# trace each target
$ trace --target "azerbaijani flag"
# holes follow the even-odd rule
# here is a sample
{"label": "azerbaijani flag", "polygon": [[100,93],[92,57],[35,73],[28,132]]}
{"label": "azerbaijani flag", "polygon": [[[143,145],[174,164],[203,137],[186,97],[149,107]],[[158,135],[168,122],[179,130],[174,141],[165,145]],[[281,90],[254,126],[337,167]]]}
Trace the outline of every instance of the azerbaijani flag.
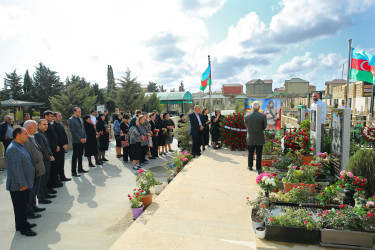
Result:
{"label": "azerbaijani flag", "polygon": [[207,86],[211,84],[211,71],[210,64],[208,67],[202,75],[202,77],[200,89],[202,91],[204,91]]}
{"label": "azerbaijani flag", "polygon": [[361,81],[371,82],[371,83],[375,84],[375,56],[371,54],[365,52],[354,48],[352,48],[352,58],[351,63],[350,78],[353,79]]}

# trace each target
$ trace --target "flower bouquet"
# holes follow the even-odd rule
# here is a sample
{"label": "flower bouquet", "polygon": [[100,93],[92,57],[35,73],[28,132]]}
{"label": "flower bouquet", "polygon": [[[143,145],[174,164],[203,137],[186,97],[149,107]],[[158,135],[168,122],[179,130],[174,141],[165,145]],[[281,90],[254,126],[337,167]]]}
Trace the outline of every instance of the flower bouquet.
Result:
{"label": "flower bouquet", "polygon": [[256,179],[256,183],[260,186],[262,190],[264,190],[267,197],[269,193],[278,188],[279,184],[279,180],[276,173],[272,174],[267,172],[264,172],[259,175],[258,175]]}

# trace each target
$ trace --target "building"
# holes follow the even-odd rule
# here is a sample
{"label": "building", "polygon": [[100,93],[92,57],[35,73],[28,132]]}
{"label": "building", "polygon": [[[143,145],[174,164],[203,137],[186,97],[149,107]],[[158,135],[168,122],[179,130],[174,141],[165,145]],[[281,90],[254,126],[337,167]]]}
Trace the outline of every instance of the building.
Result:
{"label": "building", "polygon": [[254,79],[246,83],[246,96],[251,97],[265,97],[273,94],[272,90],[272,86],[273,80],[268,80]]}
{"label": "building", "polygon": [[334,87],[340,86],[347,83],[347,81],[343,79],[335,79],[331,81],[326,81],[325,84],[325,95],[328,97],[332,98],[333,90]]}
{"label": "building", "polygon": [[[352,108],[353,114],[357,114],[366,115],[370,112],[371,94],[371,90],[372,84],[367,82],[359,81],[349,83],[348,100],[348,105]],[[332,88],[333,92],[332,96],[333,104],[337,104],[340,106],[343,99],[346,103],[346,94],[347,84],[342,84]]]}
{"label": "building", "polygon": [[315,92],[316,90],[316,86],[314,85],[309,85],[309,93]]}
{"label": "building", "polygon": [[293,78],[289,80],[285,80],[284,84],[285,90],[289,97],[290,96],[307,96],[307,95],[309,92],[309,82],[305,80],[298,78]]}
{"label": "building", "polygon": [[243,85],[241,84],[223,84],[222,87],[222,93],[224,96],[233,95],[242,95],[243,93]]}

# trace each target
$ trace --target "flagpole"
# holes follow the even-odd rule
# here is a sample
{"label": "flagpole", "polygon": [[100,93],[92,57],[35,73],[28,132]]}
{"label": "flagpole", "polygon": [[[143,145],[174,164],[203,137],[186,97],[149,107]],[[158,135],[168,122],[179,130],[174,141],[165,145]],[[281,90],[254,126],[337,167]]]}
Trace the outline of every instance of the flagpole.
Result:
{"label": "flagpole", "polygon": [[211,90],[212,81],[211,68],[210,55],[208,55],[208,62],[210,69],[211,83],[209,85],[209,94],[210,110],[210,117],[212,117],[212,105]]}
{"label": "flagpole", "polygon": [[350,37],[349,42],[349,46],[348,63],[347,76],[347,80],[346,97],[346,108],[349,109],[348,100],[349,84],[349,77],[351,65],[351,54],[352,50],[351,46],[352,40]]}

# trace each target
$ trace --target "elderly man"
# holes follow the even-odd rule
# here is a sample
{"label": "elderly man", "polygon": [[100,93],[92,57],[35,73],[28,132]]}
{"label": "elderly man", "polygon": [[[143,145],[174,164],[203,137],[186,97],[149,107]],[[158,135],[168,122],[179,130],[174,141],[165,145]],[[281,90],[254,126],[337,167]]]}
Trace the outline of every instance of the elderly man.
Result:
{"label": "elderly man", "polygon": [[55,121],[53,125],[55,131],[57,135],[57,139],[58,145],[59,146],[61,150],[60,151],[56,153],[56,161],[57,171],[59,178],[60,181],[70,181],[71,179],[66,177],[65,174],[64,168],[65,162],[65,151],[68,150],[68,139],[64,126],[62,122],[63,117],[62,117],[61,113],[57,112],[55,114],[54,112]]}
{"label": "elderly man", "polygon": [[34,135],[35,139],[41,148],[43,153],[43,158],[45,169],[45,175],[42,176],[41,181],[40,187],[37,191],[38,203],[43,204],[47,204],[51,203],[50,198],[54,198],[56,197],[55,193],[57,193],[55,190],[48,188],[48,183],[50,172],[50,162],[55,160],[49,145],[47,136],[45,134],[48,128],[48,122],[44,119],[40,119],[38,123],[38,132]]}
{"label": "elderly man", "polygon": [[204,118],[202,114],[200,112],[200,107],[201,106],[197,105],[194,108],[194,112],[190,113],[189,115],[190,125],[190,129],[189,133],[192,137],[193,144],[192,145],[192,157],[195,158],[196,156],[200,156],[201,154],[200,146],[202,145],[202,136],[201,131],[204,129],[203,124]]}
{"label": "elderly man", "polygon": [[69,117],[68,123],[69,129],[71,133],[72,137],[73,150],[72,159],[72,167],[71,165],[72,176],[78,177],[80,176],[77,172],[77,160],[78,162],[78,172],[81,173],[86,173],[89,171],[84,170],[82,164],[82,159],[84,147],[84,145],[86,142],[86,135],[82,119],[81,118],[81,109],[78,107],[73,108],[74,113],[70,119]]}
{"label": "elderly man", "polygon": [[14,211],[16,231],[20,231],[22,235],[30,236],[34,236],[38,234],[31,229],[31,228],[36,226],[36,224],[31,224],[27,222],[27,203],[29,199],[30,191],[34,186],[35,178],[35,166],[31,155],[23,145],[28,139],[29,136],[27,132],[24,128],[16,128],[13,132],[13,141],[7,149],[6,154],[7,176],[6,189],[10,191],[10,195],[12,200]]}
{"label": "elderly man", "polygon": [[[326,118],[326,114],[327,106],[325,102],[320,99],[320,97],[319,93],[315,92],[312,94],[313,102],[311,105],[311,107],[316,107],[320,106],[322,108],[321,121],[321,152],[324,152],[324,147],[323,149],[324,143],[324,127]],[[308,112],[311,112],[311,109],[307,109]]]}
{"label": "elderly man", "polygon": [[259,175],[262,171],[261,163],[263,146],[265,143],[265,138],[264,131],[267,126],[267,120],[265,115],[259,112],[260,106],[259,102],[256,101],[252,103],[253,112],[245,115],[244,122],[247,129],[247,145],[249,154],[248,157],[248,168],[251,172],[253,169],[253,159],[254,151],[256,151],[256,169]]}
{"label": "elderly man", "polygon": [[33,188],[31,188],[28,202],[27,207],[27,214],[29,219],[38,218],[42,216],[34,212],[40,212],[45,210],[45,208],[41,208],[37,207],[36,202],[36,196],[38,189],[39,191],[42,176],[45,174],[45,168],[43,158],[43,153],[41,148],[35,139],[34,135],[37,131],[37,123],[33,120],[28,120],[24,122],[24,127],[29,135],[28,140],[24,143],[24,147],[29,151],[36,167],[36,171],[35,180]]}
{"label": "elderly man", "polygon": [[5,152],[6,152],[7,147],[9,146],[12,141],[13,137],[13,135],[12,135],[14,128],[13,130],[12,117],[8,115],[4,117],[4,123],[0,124],[0,141],[2,141],[5,149],[4,153]]}

